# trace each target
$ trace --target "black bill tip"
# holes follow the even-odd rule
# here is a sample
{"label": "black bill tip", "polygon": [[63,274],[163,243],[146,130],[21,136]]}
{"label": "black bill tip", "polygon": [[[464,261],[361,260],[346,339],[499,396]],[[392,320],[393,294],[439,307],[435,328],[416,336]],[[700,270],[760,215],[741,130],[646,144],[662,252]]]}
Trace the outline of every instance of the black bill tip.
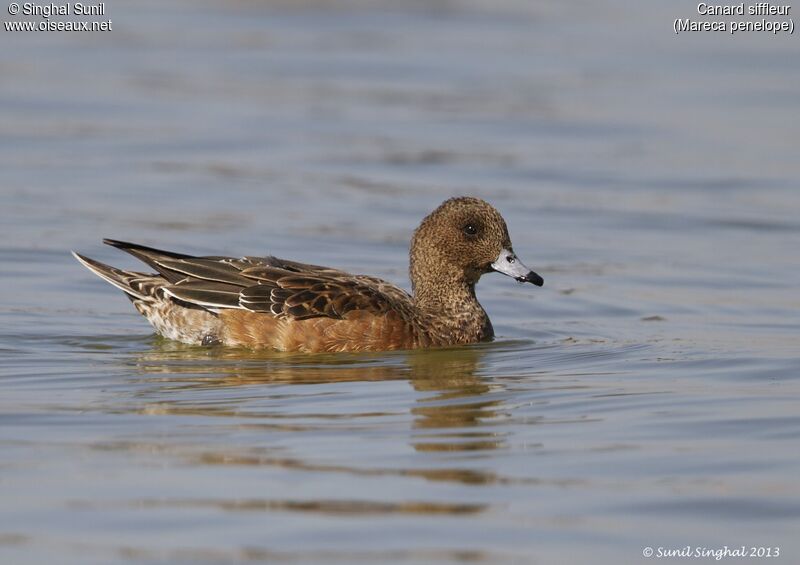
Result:
{"label": "black bill tip", "polygon": [[540,287],[543,286],[544,282],[542,277],[533,271],[529,271],[525,276],[516,278],[517,281],[523,283],[528,282]]}

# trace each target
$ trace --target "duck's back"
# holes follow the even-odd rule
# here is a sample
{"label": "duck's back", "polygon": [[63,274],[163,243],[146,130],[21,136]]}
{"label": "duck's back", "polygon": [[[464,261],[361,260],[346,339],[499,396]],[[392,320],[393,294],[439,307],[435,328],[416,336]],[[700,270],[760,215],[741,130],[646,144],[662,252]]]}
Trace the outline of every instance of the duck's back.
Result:
{"label": "duck's back", "polygon": [[264,260],[270,265],[244,269],[244,276],[257,278],[258,284],[241,289],[239,297],[240,308],[229,308],[218,311],[221,322],[220,340],[223,344],[255,348],[269,348],[283,351],[324,352],[357,351],[375,351],[416,348],[420,345],[421,334],[412,298],[402,289],[378,278],[361,275],[352,275],[329,268],[286,261],[271,257]]}
{"label": "duck's back", "polygon": [[196,257],[168,252],[128,243],[109,240],[110,244],[129,252],[159,272],[151,275],[120,270],[84,257],[77,256],[91,270],[127,293],[136,307],[163,336],[193,344],[216,344],[303,352],[388,350],[420,347],[420,333],[412,298],[400,288],[375,277],[349,274],[338,270],[271,257]]}

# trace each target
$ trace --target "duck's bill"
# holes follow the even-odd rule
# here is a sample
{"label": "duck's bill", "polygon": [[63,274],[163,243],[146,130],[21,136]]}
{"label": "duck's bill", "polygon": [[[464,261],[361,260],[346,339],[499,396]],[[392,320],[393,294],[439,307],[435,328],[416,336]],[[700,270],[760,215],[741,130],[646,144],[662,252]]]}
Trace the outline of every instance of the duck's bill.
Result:
{"label": "duck's bill", "polygon": [[527,282],[531,283],[537,286],[543,286],[543,278],[539,275],[528,268],[520,261],[512,251],[503,249],[495,262],[491,264],[493,270],[511,277],[522,283]]}

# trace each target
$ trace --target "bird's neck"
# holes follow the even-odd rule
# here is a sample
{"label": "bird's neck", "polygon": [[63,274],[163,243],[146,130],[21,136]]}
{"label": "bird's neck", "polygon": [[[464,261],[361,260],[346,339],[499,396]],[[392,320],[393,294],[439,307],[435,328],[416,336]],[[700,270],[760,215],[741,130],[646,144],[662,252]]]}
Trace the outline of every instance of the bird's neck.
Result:
{"label": "bird's neck", "polygon": [[489,340],[494,336],[492,325],[485,311],[477,300],[474,283],[454,280],[436,280],[436,284],[414,283],[414,302],[420,315],[425,319],[425,325],[435,345],[450,345],[472,343]]}

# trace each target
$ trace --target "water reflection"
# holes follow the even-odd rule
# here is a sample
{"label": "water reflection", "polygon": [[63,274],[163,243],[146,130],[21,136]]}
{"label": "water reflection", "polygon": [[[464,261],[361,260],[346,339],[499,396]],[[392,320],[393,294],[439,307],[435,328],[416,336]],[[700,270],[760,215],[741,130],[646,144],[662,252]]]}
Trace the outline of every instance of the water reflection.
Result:
{"label": "water reflection", "polygon": [[[130,412],[160,415],[182,415],[237,418],[237,429],[298,433],[324,431],[334,424],[353,433],[380,428],[382,418],[396,419],[411,414],[413,418],[408,430],[409,444],[418,452],[462,452],[474,459],[476,453],[504,448],[505,433],[497,430],[496,422],[503,414],[503,386],[483,377],[485,358],[493,349],[493,345],[462,348],[377,354],[297,355],[218,348],[197,348],[157,339],[153,347],[131,358],[138,375],[147,377],[129,407]],[[539,483],[538,479],[505,477],[489,472],[449,465],[443,467],[441,459],[431,459],[429,468],[397,468],[356,466],[315,462],[315,456],[292,455],[265,448],[234,449],[227,445],[214,450],[206,446],[201,453],[190,449],[181,454],[195,465],[258,466],[310,472],[339,473],[361,476],[400,476],[473,485],[480,484]],[[309,399],[317,394],[309,385],[368,382],[405,381],[416,392],[410,406],[393,411],[386,410],[364,411],[363,407],[337,403],[348,408],[347,412],[326,413],[314,410]],[[302,385],[300,402],[286,391],[286,385]],[[137,447],[119,444],[102,448],[126,450]]]}
{"label": "water reflection", "polygon": [[[501,388],[496,384],[490,384],[480,376],[481,363],[489,348],[479,347],[364,355],[300,355],[238,350],[227,348],[211,349],[191,347],[159,340],[153,348],[138,355],[134,360],[139,373],[159,376],[147,380],[152,385],[137,394],[158,401],[145,403],[139,410],[148,413],[218,416],[244,416],[240,405],[248,401],[249,396],[233,395],[221,398],[217,395],[211,404],[204,395],[190,393],[237,387],[259,387],[254,396],[268,392],[270,385],[302,385],[378,381],[407,381],[419,395],[410,410],[414,417],[414,448],[420,451],[470,451],[499,448],[502,444],[495,433],[479,430],[483,425],[498,416],[502,400],[490,392]],[[370,416],[389,416],[388,411],[338,414],[302,414],[307,417],[344,419]],[[246,417],[281,418],[281,414],[271,410],[248,411]],[[305,426],[278,424],[279,428],[287,431],[301,429]]]}
{"label": "water reflection", "polygon": [[413,352],[408,360],[411,371],[410,381],[415,390],[436,392],[434,396],[421,398],[411,410],[415,416],[414,427],[417,431],[414,446],[418,451],[475,451],[496,449],[503,446],[502,437],[493,431],[486,431],[484,426],[499,415],[502,400],[495,395],[490,395],[493,389],[501,389],[499,384],[489,385],[487,381],[477,376],[482,358],[488,349],[471,348],[455,351]]}

